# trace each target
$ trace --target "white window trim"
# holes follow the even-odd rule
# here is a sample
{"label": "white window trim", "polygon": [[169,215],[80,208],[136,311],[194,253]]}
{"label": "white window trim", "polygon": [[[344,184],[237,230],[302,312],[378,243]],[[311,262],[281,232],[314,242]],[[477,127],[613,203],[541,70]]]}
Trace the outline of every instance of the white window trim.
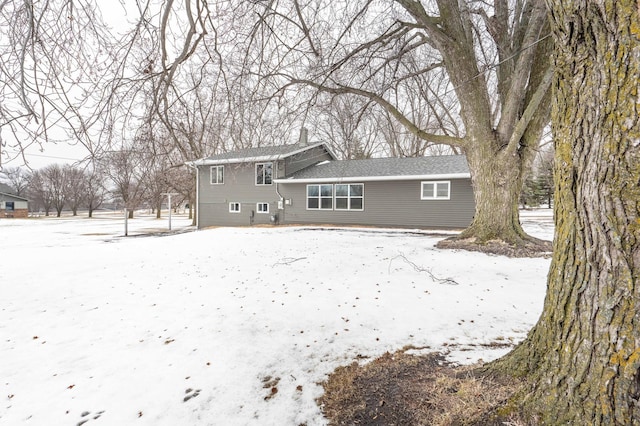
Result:
{"label": "white window trim", "polygon": [[[210,184],[213,185],[223,185],[224,183],[224,176],[225,174],[224,169],[224,165],[213,165],[215,166],[210,166]],[[218,169],[222,169],[223,178],[221,182],[213,182],[213,172],[214,168],[216,171],[215,175],[216,177],[216,181],[217,181],[218,171]]]}
{"label": "white window trim", "polygon": [[[421,200],[450,200],[451,188],[451,181],[422,181],[420,188],[420,194]],[[425,184],[434,184],[434,197],[424,197],[424,188]],[[447,184],[447,197],[437,196],[437,188],[438,184]]]}
{"label": "white window trim", "polygon": [[[241,213],[241,203],[239,202],[230,202],[229,205],[229,212],[232,213]],[[236,204],[238,208],[237,210],[233,210],[231,206],[235,206]]]}
{"label": "white window trim", "polygon": [[[269,212],[269,203],[265,202],[260,202],[256,203],[256,212],[259,214],[268,214]],[[266,205],[266,211],[261,211],[259,207],[261,205]]]}
{"label": "white window trim", "polygon": [[[261,162],[255,164],[254,175],[254,185],[257,186],[268,186],[273,185],[274,175],[275,170],[274,163],[274,162]],[[257,181],[257,170],[259,165],[268,165],[266,164],[271,164],[271,181],[270,183],[266,183],[258,184]],[[264,171],[263,173],[263,183],[264,181]]]}
{"label": "white window trim", "polygon": [[[310,184],[306,185],[305,200],[306,210],[319,211],[330,211],[334,210],[335,202],[335,189],[333,184],[325,184],[319,183],[321,184]],[[318,199],[318,208],[310,208],[308,201],[309,200],[308,189],[309,186],[318,186],[319,192],[319,197],[312,197]],[[321,186],[332,186],[332,193],[331,197],[325,196],[321,196]],[[322,208],[322,199],[328,199],[331,198],[332,202],[332,208]]]}
{"label": "white window trim", "polygon": [[[364,211],[364,183],[346,183],[342,184],[334,184],[333,197],[334,195],[334,210],[339,211]],[[337,185],[346,185],[349,187],[348,192],[349,192],[347,196],[337,196],[336,193],[337,193],[336,188]],[[362,196],[351,196],[351,192],[350,185],[362,185]],[[351,208],[351,198],[357,198],[362,200],[362,208],[359,209]],[[347,199],[347,208],[338,208],[336,201],[338,198]]]}

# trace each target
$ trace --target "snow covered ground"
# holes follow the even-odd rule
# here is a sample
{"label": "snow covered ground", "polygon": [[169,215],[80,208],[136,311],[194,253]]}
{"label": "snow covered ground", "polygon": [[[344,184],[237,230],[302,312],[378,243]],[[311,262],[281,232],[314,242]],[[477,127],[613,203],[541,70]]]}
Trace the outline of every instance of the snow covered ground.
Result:
{"label": "snow covered ground", "polygon": [[[0,425],[320,425],[326,423],[314,400],[322,394],[321,383],[333,369],[357,359],[369,359],[408,345],[448,352],[451,359],[461,362],[493,359],[508,351],[508,346],[521,340],[540,315],[545,289],[549,259],[513,259],[476,253],[434,249],[439,237],[424,231],[344,228],[328,229],[297,227],[219,228],[168,235],[148,234],[166,230],[168,220],[143,217],[129,221],[130,237],[123,238],[123,220],[112,212],[95,218],[51,218],[0,220]],[[524,227],[535,236],[552,239],[553,228],[550,210],[523,211]],[[173,215],[173,229],[189,229],[189,219]],[[452,284],[435,281],[430,277],[455,280]]]}

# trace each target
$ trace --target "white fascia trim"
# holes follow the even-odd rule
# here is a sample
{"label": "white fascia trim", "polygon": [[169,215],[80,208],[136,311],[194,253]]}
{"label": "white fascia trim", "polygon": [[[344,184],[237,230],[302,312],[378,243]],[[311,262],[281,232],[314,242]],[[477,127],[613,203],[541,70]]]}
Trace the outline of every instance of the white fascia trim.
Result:
{"label": "white fascia trim", "polygon": [[317,178],[297,179],[293,178],[277,179],[272,180],[276,183],[286,184],[287,183],[322,183],[329,182],[333,183],[350,182],[362,182],[385,181],[427,180],[458,179],[471,178],[470,173],[457,173],[455,174],[421,175],[404,175],[388,176],[344,177],[329,177]]}
{"label": "white fascia trim", "polygon": [[323,145],[329,154],[331,156],[335,159],[337,158],[333,152],[323,143],[317,143],[315,144],[311,144],[285,154],[271,155],[248,157],[241,157],[224,159],[214,160],[209,160],[205,158],[200,159],[188,162],[186,164],[194,166],[219,165],[258,162],[262,162],[277,161],[284,158],[304,152],[310,149],[318,147]]}
{"label": "white fascia trim", "polygon": [[318,142],[320,143],[310,144],[290,153],[287,154],[283,156],[281,155],[282,158],[301,153],[310,149],[322,146],[324,146],[325,149],[334,160],[338,160],[336,156],[330,148],[322,142]]}

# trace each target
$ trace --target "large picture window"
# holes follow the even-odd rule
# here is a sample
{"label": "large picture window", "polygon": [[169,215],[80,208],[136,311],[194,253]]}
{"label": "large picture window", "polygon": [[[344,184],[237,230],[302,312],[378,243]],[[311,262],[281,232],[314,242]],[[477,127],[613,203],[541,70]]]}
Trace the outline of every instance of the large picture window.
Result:
{"label": "large picture window", "polygon": [[213,184],[223,184],[224,182],[224,166],[220,165],[221,166],[211,166],[210,171],[210,183]]}
{"label": "large picture window", "polygon": [[335,184],[335,210],[363,210],[364,190],[364,184]]}
{"label": "large picture window", "polygon": [[273,163],[269,162],[270,163],[256,163],[256,185],[271,185],[272,181]]}
{"label": "large picture window", "polygon": [[314,210],[333,210],[333,185],[329,184],[323,184],[321,185],[307,185],[307,209]]}
{"label": "large picture window", "polygon": [[428,181],[421,183],[421,200],[450,200],[450,181]]}

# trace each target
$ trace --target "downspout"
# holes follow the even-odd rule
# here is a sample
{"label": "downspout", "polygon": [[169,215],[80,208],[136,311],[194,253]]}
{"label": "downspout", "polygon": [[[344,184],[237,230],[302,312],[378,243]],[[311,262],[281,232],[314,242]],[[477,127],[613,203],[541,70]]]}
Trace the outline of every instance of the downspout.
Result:
{"label": "downspout", "polygon": [[[282,206],[282,215],[284,215],[284,199],[280,192],[279,191],[279,183],[275,181],[275,191],[279,198],[279,202]],[[278,176],[279,168],[279,161],[277,161],[276,164],[276,168],[277,168],[276,172],[276,176]],[[280,221],[280,209],[278,209],[278,217],[277,222],[279,225]]]}

